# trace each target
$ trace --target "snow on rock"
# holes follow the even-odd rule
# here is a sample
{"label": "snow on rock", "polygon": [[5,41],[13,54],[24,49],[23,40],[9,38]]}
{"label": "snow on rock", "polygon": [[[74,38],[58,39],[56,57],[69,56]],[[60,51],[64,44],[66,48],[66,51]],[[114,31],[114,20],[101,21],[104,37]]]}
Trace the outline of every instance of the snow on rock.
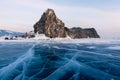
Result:
{"label": "snow on rock", "polygon": [[50,39],[50,38],[45,36],[45,34],[36,34],[34,39],[37,40],[41,40]]}

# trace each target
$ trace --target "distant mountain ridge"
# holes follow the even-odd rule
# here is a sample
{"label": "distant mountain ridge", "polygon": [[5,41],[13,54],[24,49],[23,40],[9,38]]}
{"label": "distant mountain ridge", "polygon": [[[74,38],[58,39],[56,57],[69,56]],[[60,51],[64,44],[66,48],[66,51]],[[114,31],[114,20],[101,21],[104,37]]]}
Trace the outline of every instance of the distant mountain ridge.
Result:
{"label": "distant mountain ridge", "polygon": [[7,30],[0,30],[0,37],[5,36],[16,36],[23,35],[25,33],[19,32],[18,32]]}

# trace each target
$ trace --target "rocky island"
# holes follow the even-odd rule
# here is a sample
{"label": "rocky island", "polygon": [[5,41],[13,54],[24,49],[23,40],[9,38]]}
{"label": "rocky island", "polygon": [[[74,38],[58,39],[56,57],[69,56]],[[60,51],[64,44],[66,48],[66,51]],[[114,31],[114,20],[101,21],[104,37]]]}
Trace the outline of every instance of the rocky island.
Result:
{"label": "rocky island", "polygon": [[65,27],[65,23],[61,20],[58,18],[57,17],[53,9],[47,9],[47,11],[42,14],[41,18],[34,26],[34,32],[40,34],[45,34],[45,36],[52,38],[64,38],[68,36],[73,39],[78,38],[100,38],[100,37],[94,28],[87,28],[83,29],[80,27],[75,27],[71,28]]}

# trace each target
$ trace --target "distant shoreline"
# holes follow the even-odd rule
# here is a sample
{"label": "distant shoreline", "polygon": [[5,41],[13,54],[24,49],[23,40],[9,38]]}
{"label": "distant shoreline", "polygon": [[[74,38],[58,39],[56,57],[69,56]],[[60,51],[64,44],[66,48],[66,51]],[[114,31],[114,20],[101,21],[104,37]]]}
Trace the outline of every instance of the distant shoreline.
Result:
{"label": "distant shoreline", "polygon": [[24,42],[22,43],[26,42],[37,43],[66,43],[70,44],[68,43],[73,44],[71,43],[75,44],[80,43],[95,44],[113,44],[120,43],[120,39],[116,40],[112,39],[101,39],[91,38],[85,39],[87,38],[83,38],[81,39],[40,39],[38,40],[34,39],[30,39],[16,40],[6,40],[0,39],[0,43],[4,42],[7,43],[5,42],[12,43],[17,43],[17,42],[19,43]]}

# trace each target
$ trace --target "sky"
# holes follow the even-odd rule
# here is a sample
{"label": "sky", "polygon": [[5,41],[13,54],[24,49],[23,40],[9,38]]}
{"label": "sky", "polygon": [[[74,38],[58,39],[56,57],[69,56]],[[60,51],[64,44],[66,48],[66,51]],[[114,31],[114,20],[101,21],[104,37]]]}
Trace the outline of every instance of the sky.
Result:
{"label": "sky", "polygon": [[33,30],[33,26],[40,18],[43,13],[44,12],[49,8],[54,9],[55,12],[59,19],[61,19],[65,24],[65,26],[70,28],[73,27],[91,28],[92,27],[96,29],[99,35],[103,38],[120,38],[120,0],[0,0],[0,29],[10,30],[15,31],[24,32],[28,32],[32,30]]}

